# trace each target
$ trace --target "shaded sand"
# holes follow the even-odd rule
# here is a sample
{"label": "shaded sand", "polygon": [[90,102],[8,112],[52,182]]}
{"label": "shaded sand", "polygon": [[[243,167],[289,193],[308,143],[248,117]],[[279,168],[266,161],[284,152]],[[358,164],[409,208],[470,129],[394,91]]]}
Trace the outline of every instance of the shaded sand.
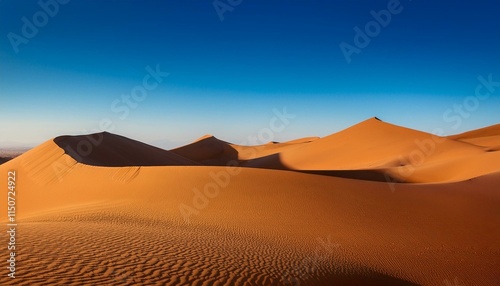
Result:
{"label": "shaded sand", "polygon": [[[7,171],[17,171],[17,217],[18,221],[17,252],[18,267],[15,280],[8,279],[5,266],[0,273],[0,285],[496,285],[500,279],[500,231],[499,152],[487,151],[482,147],[448,138],[420,165],[416,165],[408,177],[426,182],[422,184],[395,183],[391,181],[375,182],[381,178],[370,178],[374,174],[397,174],[399,166],[393,162],[394,158],[411,154],[414,140],[425,140],[429,134],[391,125],[374,119],[325,138],[246,147],[227,143],[210,136],[203,138],[183,149],[165,151],[116,135],[106,134],[98,152],[80,158],[67,155],[81,142],[72,137],[61,137],[51,140],[0,166],[0,182],[7,182]],[[193,165],[235,157],[242,165],[253,160],[241,160],[244,148],[257,148],[255,160],[278,156],[305,169],[292,171],[255,168]],[[140,162],[173,164],[178,162],[179,166],[134,166]],[[305,170],[316,162],[325,169]],[[117,165],[122,167],[90,166],[82,161],[108,166]],[[6,212],[0,212],[1,223],[6,224]],[[7,248],[1,247],[0,256],[8,257]],[[301,153],[317,157],[306,161]],[[351,168],[327,169],[342,164]],[[345,152],[353,156],[348,163]],[[348,175],[358,179],[338,178]]]}
{"label": "shaded sand", "polygon": [[158,166],[181,165],[198,165],[200,164],[171,152],[124,137],[106,132],[84,136],[63,136],[55,138],[54,142],[67,153],[80,162],[91,165],[100,166]]}
{"label": "shaded sand", "polygon": [[211,135],[205,135],[194,142],[188,145],[171,150],[171,152],[204,165],[223,166],[228,164],[229,162],[238,160],[238,152],[228,143],[218,139]]}

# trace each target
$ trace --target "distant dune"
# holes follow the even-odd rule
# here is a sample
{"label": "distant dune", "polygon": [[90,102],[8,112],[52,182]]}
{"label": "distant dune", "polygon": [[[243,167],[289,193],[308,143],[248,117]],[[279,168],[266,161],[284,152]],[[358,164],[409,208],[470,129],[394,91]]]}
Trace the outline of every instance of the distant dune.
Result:
{"label": "distant dune", "polygon": [[280,153],[289,149],[294,149],[298,147],[302,144],[308,143],[320,138],[318,137],[312,137],[304,138],[282,143],[276,142],[255,146],[245,146],[229,143],[221,140],[211,135],[205,135],[194,142],[190,144],[171,150],[174,153],[204,165],[213,166],[223,166],[233,163],[244,164],[246,161],[271,155]]}
{"label": "distant dune", "polygon": [[176,149],[171,150],[171,152],[204,165],[221,166],[227,165],[229,162],[238,160],[238,152],[228,143],[218,139],[211,135],[207,135],[200,138],[193,143]]}
{"label": "distant dune", "polygon": [[[183,147],[168,151],[117,135],[106,133],[83,136],[62,136],[49,141],[0,166],[0,182],[7,182],[7,172],[14,169],[17,173],[19,240],[16,258],[19,262],[17,279],[9,280],[5,266],[1,272],[0,285],[465,285],[496,285],[500,279],[500,213],[498,209],[500,202],[500,152],[492,149],[493,144],[476,144],[466,141],[500,136],[497,126],[444,138],[389,124],[373,118],[324,138],[315,137],[256,146],[242,146],[226,142],[209,135]],[[7,222],[6,212],[0,212],[2,224]],[[4,246],[0,253],[5,259],[9,254]],[[421,153],[424,159],[417,161],[411,159]]]}
{"label": "distant dune", "polygon": [[2,164],[22,154],[28,150],[29,149],[21,148],[0,148],[0,164]]}
{"label": "distant dune", "polygon": [[307,143],[320,139],[320,137],[304,137],[306,138],[301,138],[293,140],[291,140],[283,143],[292,144],[303,143]]}
{"label": "distant dune", "polygon": [[452,136],[449,136],[449,138],[482,147],[487,151],[500,151],[500,124],[491,126],[483,128],[460,134]]}

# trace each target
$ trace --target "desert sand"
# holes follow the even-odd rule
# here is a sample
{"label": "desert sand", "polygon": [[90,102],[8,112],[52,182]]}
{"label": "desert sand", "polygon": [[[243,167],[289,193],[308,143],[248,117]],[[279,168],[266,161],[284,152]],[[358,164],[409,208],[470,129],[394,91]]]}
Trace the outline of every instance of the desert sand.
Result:
{"label": "desert sand", "polygon": [[[0,166],[0,181],[7,186],[7,171],[15,170],[17,175],[17,278],[9,279],[6,267],[1,268],[0,285],[497,285],[500,280],[500,193],[498,189],[500,178],[499,125],[448,137],[440,137],[394,125],[373,118],[324,138],[311,137],[280,143],[272,142],[258,146],[239,146],[208,135],[188,145],[170,151],[159,149],[131,139],[108,133],[95,134],[91,136],[64,136],[53,139]],[[80,148],[86,156],[78,152],[78,143],[90,139],[101,141],[90,149]],[[2,210],[0,218],[3,225],[7,224],[7,212]],[[0,253],[7,260],[9,253],[5,246]]]}

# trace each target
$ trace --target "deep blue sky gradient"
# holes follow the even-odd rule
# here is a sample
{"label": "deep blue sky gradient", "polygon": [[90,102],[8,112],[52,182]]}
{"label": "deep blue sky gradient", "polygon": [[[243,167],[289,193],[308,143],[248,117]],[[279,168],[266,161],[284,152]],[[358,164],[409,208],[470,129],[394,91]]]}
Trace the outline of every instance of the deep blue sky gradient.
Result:
{"label": "deep blue sky gradient", "polygon": [[[353,54],[349,64],[338,46],[342,42],[353,44],[355,26],[362,28],[373,19],[369,12],[385,9],[389,1],[329,0],[304,1],[244,0],[220,20],[211,0],[111,1],[72,1],[59,7],[59,11],[27,44],[20,44],[16,54],[8,38],[9,32],[22,36],[22,16],[30,19],[41,9],[36,1],[1,0],[0,6],[0,145],[6,141],[34,145],[62,134],[78,134],[97,129],[102,118],[110,118],[115,126],[114,132],[165,147],[179,146],[208,132],[228,141],[241,142],[268,126],[274,108],[287,110],[296,116],[283,132],[275,134],[276,141],[314,135],[324,136],[376,115],[385,121],[429,132],[439,127],[449,134],[500,123],[500,86],[467,117],[460,122],[442,119],[446,111],[473,95],[480,75],[500,81],[500,0],[472,1],[401,1],[402,9],[359,54]],[[122,120],[111,108],[112,102],[142,83],[146,66],[156,67],[171,74]]]}

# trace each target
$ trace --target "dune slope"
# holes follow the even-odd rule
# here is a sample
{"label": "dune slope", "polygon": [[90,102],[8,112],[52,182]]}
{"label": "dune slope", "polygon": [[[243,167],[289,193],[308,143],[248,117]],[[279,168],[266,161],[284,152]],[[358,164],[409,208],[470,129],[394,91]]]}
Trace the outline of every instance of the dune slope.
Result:
{"label": "dune slope", "polygon": [[[8,280],[5,268],[0,277],[1,285],[81,285],[298,285],[425,285],[446,285],[447,281],[457,281],[462,285],[494,285],[499,279],[500,255],[500,214],[498,210],[500,195],[497,189],[500,173],[495,173],[462,182],[442,184],[401,184],[372,182],[277,170],[206,166],[166,166],[162,167],[134,166],[109,167],[91,166],[78,162],[51,140],[44,144],[0,166],[0,182],[6,182],[7,171],[16,170],[18,177],[19,229],[18,259],[20,267],[16,281]],[[2,247],[0,254],[6,257],[7,249]],[[2,212],[0,219],[5,223],[6,213]]]}

